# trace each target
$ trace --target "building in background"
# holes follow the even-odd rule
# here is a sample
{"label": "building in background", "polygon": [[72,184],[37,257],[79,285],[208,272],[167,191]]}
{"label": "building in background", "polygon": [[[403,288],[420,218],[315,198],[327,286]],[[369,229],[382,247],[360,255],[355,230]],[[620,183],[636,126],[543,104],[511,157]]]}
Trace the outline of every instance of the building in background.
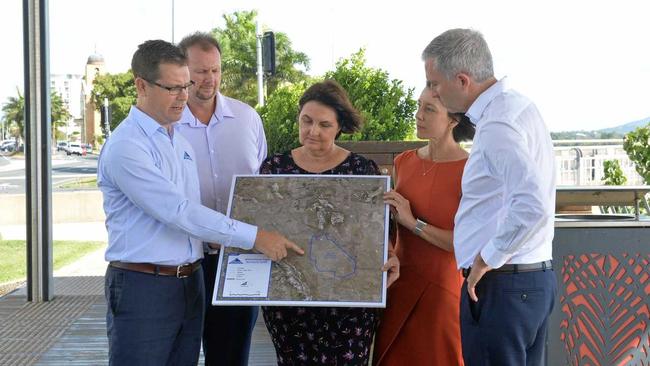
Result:
{"label": "building in background", "polygon": [[96,144],[96,137],[102,135],[100,124],[101,119],[99,111],[92,98],[93,82],[97,76],[105,73],[105,64],[103,56],[98,54],[89,55],[86,66],[82,91],[84,101],[84,123],[82,123],[81,134],[82,138],[81,142],[94,145]]}
{"label": "building in background", "polygon": [[61,97],[65,108],[67,109],[71,116],[62,130],[65,134],[67,140],[79,140],[84,117],[84,101],[82,96],[84,79],[82,75],[76,74],[50,74],[51,89],[56,91]]}
{"label": "building in background", "polygon": [[630,160],[623,147],[623,139],[612,139],[608,140],[554,140],[554,146],[556,162],[557,185],[584,186],[602,185],[604,178],[604,161],[609,160],[618,160],[622,170],[627,179],[627,185],[645,185],[643,178],[637,173],[634,162]]}

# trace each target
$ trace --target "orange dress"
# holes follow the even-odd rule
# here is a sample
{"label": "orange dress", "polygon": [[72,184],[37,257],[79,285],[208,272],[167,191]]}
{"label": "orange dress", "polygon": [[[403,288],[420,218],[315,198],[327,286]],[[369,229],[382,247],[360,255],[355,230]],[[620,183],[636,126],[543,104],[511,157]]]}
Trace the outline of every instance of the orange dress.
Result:
{"label": "orange dress", "polygon": [[[403,226],[398,225],[395,250],[400,262],[400,278],[388,289],[387,306],[382,316],[376,339],[373,359],[375,365],[463,365],[460,332],[460,295],[462,276],[456,265],[454,254],[443,250],[419,237]],[[436,227],[453,231],[455,215],[461,198],[461,179],[466,159],[449,162],[433,162],[419,158],[415,150],[409,150],[395,157],[396,184],[395,190],[409,200],[413,215]]]}

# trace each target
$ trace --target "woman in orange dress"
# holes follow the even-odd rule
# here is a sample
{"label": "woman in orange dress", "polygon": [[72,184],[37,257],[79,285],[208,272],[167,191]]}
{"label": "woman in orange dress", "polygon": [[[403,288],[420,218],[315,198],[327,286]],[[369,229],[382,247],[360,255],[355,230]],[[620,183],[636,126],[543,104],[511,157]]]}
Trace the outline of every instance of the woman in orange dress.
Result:
{"label": "woman in orange dress", "polygon": [[406,151],[395,158],[393,176],[396,188],[385,195],[384,200],[391,206],[391,210],[398,224],[396,241],[394,249],[400,262],[400,278],[388,289],[387,306],[381,318],[380,328],[376,337],[373,361],[375,365],[435,365],[450,366],[463,364],[460,331],[459,307],[462,277],[457,267],[453,251],[453,233],[454,219],[461,197],[461,178],[468,154],[458,143],[463,140],[473,138],[475,128],[464,115],[450,115],[437,98],[433,97],[430,89],[424,88],[418,101],[418,110],[416,114],[418,138],[430,140],[427,145],[416,150]]}

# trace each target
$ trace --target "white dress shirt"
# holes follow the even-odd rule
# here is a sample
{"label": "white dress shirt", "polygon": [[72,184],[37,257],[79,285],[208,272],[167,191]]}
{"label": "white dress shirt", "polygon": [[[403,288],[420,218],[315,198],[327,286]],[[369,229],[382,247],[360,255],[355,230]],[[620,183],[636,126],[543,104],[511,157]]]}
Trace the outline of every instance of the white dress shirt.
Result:
{"label": "white dress shirt", "polygon": [[267,145],[262,122],[256,111],[248,105],[235,99],[224,96],[218,93],[216,97],[217,102],[215,111],[207,125],[198,120],[186,105],[180,121],[175,125],[176,131],[183,135],[189,142],[196,153],[202,204],[225,214],[227,209],[233,174],[258,174],[260,166],[267,154]]}
{"label": "white dress shirt", "polygon": [[109,243],[105,256],[105,260],[166,265],[176,265],[193,262],[203,257],[202,241],[219,242],[225,245],[249,249],[253,247],[257,232],[256,227],[230,219],[219,213],[200,204],[199,187],[195,153],[189,143],[179,134],[169,134],[166,129],[136,107],[132,107],[128,116],[116,129],[103,147],[98,161],[98,185],[103,194]]}
{"label": "white dress shirt", "polygon": [[518,264],[533,263],[552,259],[552,241],[554,234],[555,187],[554,153],[550,135],[535,105],[527,98],[507,87],[506,80],[502,79],[483,92],[470,107],[466,114],[476,126],[476,132],[472,148],[462,177],[462,198],[455,218],[454,239],[454,249],[459,268],[469,268],[478,252],[490,267],[497,268],[507,263]]}

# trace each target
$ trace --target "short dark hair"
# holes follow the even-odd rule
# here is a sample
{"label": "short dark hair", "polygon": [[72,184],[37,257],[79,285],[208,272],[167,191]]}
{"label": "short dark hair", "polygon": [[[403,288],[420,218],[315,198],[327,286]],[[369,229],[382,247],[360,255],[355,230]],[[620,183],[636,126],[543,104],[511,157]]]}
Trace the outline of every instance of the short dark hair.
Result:
{"label": "short dark hair", "polygon": [[139,77],[150,82],[158,80],[160,76],[160,64],[172,64],[180,66],[186,66],[187,62],[186,57],[182,54],[177,46],[163,40],[148,40],[138,46],[138,48],[134,54],[132,59],[131,66],[132,72],[136,78]]}
{"label": "short dark hair", "polygon": [[314,84],[305,91],[299,101],[299,111],[301,111],[305,104],[311,101],[316,101],[335,110],[337,121],[341,129],[338,136],[342,133],[353,133],[359,131],[363,122],[361,115],[358,110],[354,107],[349,99],[347,92],[334,80],[330,79]]}
{"label": "short dark hair", "polygon": [[206,32],[200,32],[198,31],[185,37],[179,42],[178,46],[183,54],[187,56],[187,50],[191,47],[195,46],[199,46],[203,51],[207,51],[214,47],[218,50],[219,54],[221,54],[221,48],[219,43],[215,37],[211,34]]}
{"label": "short dark hair", "polygon": [[458,143],[465,141],[471,141],[475,134],[475,126],[470,120],[464,113],[449,113],[450,117],[455,120],[458,124],[453,128],[452,133],[454,140]]}

